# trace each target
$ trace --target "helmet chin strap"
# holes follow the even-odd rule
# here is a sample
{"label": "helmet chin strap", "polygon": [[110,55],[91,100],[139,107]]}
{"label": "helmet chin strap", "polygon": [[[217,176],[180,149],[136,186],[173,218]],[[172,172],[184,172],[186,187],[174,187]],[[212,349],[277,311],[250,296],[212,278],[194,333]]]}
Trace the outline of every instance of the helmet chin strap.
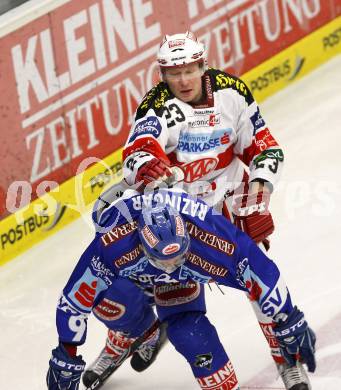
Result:
{"label": "helmet chin strap", "polygon": [[166,82],[165,79],[163,71],[161,67],[159,65],[159,75],[160,79],[164,82]]}

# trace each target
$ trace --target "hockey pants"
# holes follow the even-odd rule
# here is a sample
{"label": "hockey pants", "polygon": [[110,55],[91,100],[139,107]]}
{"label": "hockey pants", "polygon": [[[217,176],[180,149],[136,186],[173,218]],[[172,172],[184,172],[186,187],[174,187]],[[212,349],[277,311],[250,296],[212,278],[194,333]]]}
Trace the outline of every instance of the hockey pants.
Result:
{"label": "hockey pants", "polygon": [[133,337],[137,337],[142,334],[148,329],[156,318],[148,296],[144,294],[142,290],[131,281],[125,278],[117,278],[114,282],[101,298],[100,302],[93,308],[93,312],[97,319],[104,323],[109,329],[126,333]]}

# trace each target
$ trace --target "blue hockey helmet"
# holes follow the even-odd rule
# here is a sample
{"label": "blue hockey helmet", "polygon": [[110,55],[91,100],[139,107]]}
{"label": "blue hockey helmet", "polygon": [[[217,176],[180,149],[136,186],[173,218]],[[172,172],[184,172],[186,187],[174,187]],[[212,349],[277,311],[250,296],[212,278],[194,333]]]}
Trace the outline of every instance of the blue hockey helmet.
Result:
{"label": "blue hockey helmet", "polygon": [[138,231],[145,254],[150,262],[153,266],[169,273],[173,272],[177,268],[185,262],[185,255],[189,247],[190,239],[185,223],[183,219],[177,210],[168,205],[156,206],[143,209],[138,221]]}

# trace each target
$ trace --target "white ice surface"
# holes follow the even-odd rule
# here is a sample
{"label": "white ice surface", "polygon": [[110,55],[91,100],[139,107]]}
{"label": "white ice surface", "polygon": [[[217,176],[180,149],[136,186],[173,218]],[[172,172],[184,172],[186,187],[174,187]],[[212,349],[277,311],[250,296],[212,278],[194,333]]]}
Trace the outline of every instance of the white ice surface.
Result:
{"label": "white ice surface", "polygon": [[[286,165],[280,186],[272,198],[271,206],[276,224],[276,231],[272,239],[271,257],[277,262],[291,291],[294,302],[304,311],[311,326],[318,335],[317,353],[318,367],[311,379],[314,390],[341,390],[341,260],[338,246],[341,242],[341,71],[341,55],[304,78],[272,97],[261,105],[262,113],[285,152]],[[45,390],[45,377],[51,350],[58,343],[55,327],[55,305],[60,292],[78,258],[94,234],[85,219],[81,218],[60,232],[0,269],[0,389],[21,390]],[[208,315],[217,328],[222,341],[235,367],[242,389],[283,389],[280,380],[276,380],[276,372],[265,341],[261,333],[252,310],[245,297],[241,292],[226,288],[224,297],[215,287],[213,292],[207,291]],[[169,344],[150,369],[141,374],[135,373],[126,363],[107,383],[102,389],[137,390],[193,390],[198,388],[187,363]],[[92,317],[89,322],[87,344],[79,349],[87,363],[91,362],[103,345],[105,335],[103,326]]]}

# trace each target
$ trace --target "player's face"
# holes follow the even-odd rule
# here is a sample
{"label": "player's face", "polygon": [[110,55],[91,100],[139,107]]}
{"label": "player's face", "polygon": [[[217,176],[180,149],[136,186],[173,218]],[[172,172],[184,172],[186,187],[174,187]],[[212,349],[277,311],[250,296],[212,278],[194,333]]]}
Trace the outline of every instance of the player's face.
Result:
{"label": "player's face", "polygon": [[179,99],[187,103],[195,103],[199,101],[202,97],[202,78],[203,72],[201,66],[197,63],[194,63],[183,66],[176,67],[165,69],[163,72],[164,80],[168,85],[173,94]]}
{"label": "player's face", "polygon": [[167,273],[171,273],[173,272],[185,262],[185,257],[184,255],[180,255],[175,257],[168,260],[162,260],[155,258],[148,257],[149,262],[155,267],[164,271]]}

